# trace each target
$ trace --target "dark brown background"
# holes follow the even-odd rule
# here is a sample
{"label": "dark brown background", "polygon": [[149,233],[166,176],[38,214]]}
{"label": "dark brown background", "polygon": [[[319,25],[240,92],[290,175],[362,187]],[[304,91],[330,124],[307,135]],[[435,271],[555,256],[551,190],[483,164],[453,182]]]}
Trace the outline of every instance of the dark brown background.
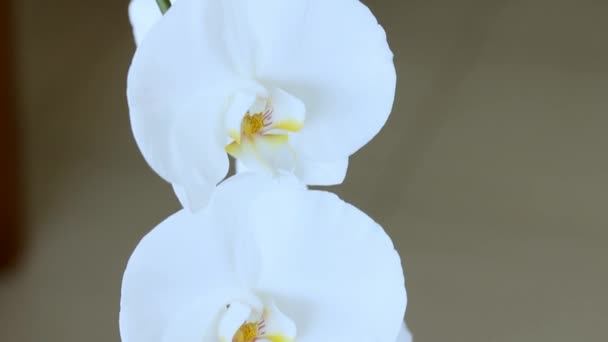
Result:
{"label": "dark brown background", "polygon": [[[403,258],[410,301],[407,318],[418,342],[508,342],[606,341],[608,316],[608,251],[608,162],[607,158],[608,96],[608,3],[604,1],[526,0],[367,0],[387,30],[399,73],[398,93],[393,115],[380,135],[353,158],[346,183],[336,191],[382,223],[391,234]],[[147,168],[131,136],[125,99],[125,78],[133,48],[126,12],[127,1],[19,0],[14,7],[19,119],[22,130],[22,157],[28,240],[19,270],[0,279],[0,340],[24,342],[57,341],[118,341],[117,315],[121,275],[127,258],[141,236],[178,207],[169,187]]]}
{"label": "dark brown background", "polygon": [[14,63],[13,28],[11,11],[0,12],[0,71],[0,189],[2,189],[2,196],[0,196],[0,270],[13,268],[18,258],[25,226],[21,222],[20,203],[20,191],[18,177],[20,169],[18,155],[21,151],[18,145],[17,128],[17,119],[15,94],[16,90],[15,81]]}

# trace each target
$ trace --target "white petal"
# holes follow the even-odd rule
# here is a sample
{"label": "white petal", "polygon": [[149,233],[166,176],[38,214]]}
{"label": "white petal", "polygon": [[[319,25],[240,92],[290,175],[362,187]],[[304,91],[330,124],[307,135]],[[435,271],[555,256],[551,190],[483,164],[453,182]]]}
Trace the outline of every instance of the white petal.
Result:
{"label": "white petal", "polygon": [[241,173],[250,172],[253,170],[251,170],[244,165],[243,162],[237,159],[235,163],[235,167],[236,173]]}
{"label": "white petal", "polygon": [[136,44],[140,44],[144,37],[153,26],[155,24],[162,18],[161,12],[155,0],[131,0],[128,11],[130,20],[133,30],[134,37]]}
{"label": "white petal", "polygon": [[273,121],[272,125],[275,130],[294,132],[299,131],[303,126],[305,119],[305,107],[304,103],[292,95],[279,88],[273,88],[270,92],[271,103],[273,108],[272,121]]}
{"label": "white petal", "polygon": [[221,231],[233,237],[232,242],[231,264],[238,282],[243,287],[252,287],[256,282],[262,266],[259,251],[259,245],[257,238],[253,232],[245,228],[249,226],[249,219],[248,214],[251,204],[256,201],[258,197],[270,188],[283,187],[305,190],[306,186],[292,175],[282,173],[280,177],[264,177],[256,173],[246,172],[227,179],[218,186],[207,209],[214,222],[222,222]]}
{"label": "white petal", "polygon": [[255,6],[256,2],[252,1],[234,0],[223,0],[221,3],[221,12],[214,13],[223,19],[223,28],[220,34],[227,51],[226,58],[231,61],[233,67],[239,74],[245,78],[254,78],[254,66],[258,49],[255,39],[251,39],[250,34],[251,28],[256,26],[262,18],[254,18],[244,15],[247,11],[248,6]]}
{"label": "white petal", "polygon": [[266,309],[265,316],[265,321],[264,336],[263,340],[274,341],[271,337],[276,337],[283,338],[278,341],[292,342],[295,340],[297,333],[297,329],[295,323],[281,311],[277,307],[274,302],[271,302]]}
{"label": "white petal", "polygon": [[271,293],[277,304],[285,314],[296,322],[298,329],[298,342],[331,341],[394,341],[402,324],[406,303],[404,280],[399,257],[386,233],[373,221],[363,213],[330,193],[314,191],[305,191],[276,187],[276,191],[269,192],[258,197],[249,212],[249,222],[256,235],[262,255],[262,273],[259,277],[258,289],[265,293]]}
{"label": "white petal", "polygon": [[294,148],[307,158],[325,160],[344,158],[355,152],[375,136],[385,123],[392,108],[396,83],[396,75],[391,52],[384,31],[366,6],[355,0],[296,0],[290,1],[268,0],[260,3],[258,11],[267,13],[273,20],[265,20],[252,29],[260,47],[261,54],[258,58],[256,69],[258,79],[283,89],[301,100],[306,106],[306,123],[294,141]]}
{"label": "white petal", "polygon": [[[217,233],[217,224],[204,214],[192,214],[184,209],[166,220],[149,233],[139,244],[130,259],[123,278],[121,301],[120,326],[122,340],[130,342],[149,342],[162,341],[163,336],[176,334],[174,325],[179,325],[184,334],[196,337],[201,329],[208,331],[210,326],[206,325],[214,323],[219,313],[224,307],[226,300],[242,296],[233,273],[231,263],[232,258],[226,236]],[[196,317],[191,317],[189,321],[195,320],[201,324],[185,329],[184,317],[192,316],[192,312],[196,312]]]}
{"label": "white petal", "polygon": [[295,173],[301,180],[307,184],[314,185],[333,185],[342,183],[346,175],[348,164],[348,158],[345,158],[333,161],[320,161],[308,160],[301,157],[297,159],[297,163]]}
{"label": "white petal", "polygon": [[398,336],[396,342],[412,342],[412,334],[404,323],[401,328]]}
{"label": "white petal", "polygon": [[215,189],[215,184],[200,182],[202,183],[192,183],[187,186],[184,186],[180,184],[174,183],[172,185],[174,192],[180,203],[183,207],[193,212],[200,210],[207,204],[209,197]]}
{"label": "white petal", "polygon": [[265,163],[273,173],[279,171],[293,172],[295,168],[296,158],[297,156],[289,144],[289,137],[286,135],[276,135],[269,134],[261,136],[255,138],[255,148],[263,163]]}
{"label": "white petal", "polygon": [[236,303],[231,303],[223,315],[218,328],[218,334],[221,341],[232,341],[233,337],[242,324],[247,321],[252,313],[252,308],[249,306],[238,302]]}
{"label": "white petal", "polygon": [[215,221],[222,222],[227,229],[238,230],[240,235],[248,231],[241,227],[249,225],[249,218],[247,214],[252,203],[257,201],[258,197],[271,189],[277,188],[285,188],[303,191],[307,189],[297,178],[289,174],[281,174],[280,177],[268,177],[252,172],[244,172],[237,175],[230,177],[220,184],[216,190],[210,203],[208,211]]}
{"label": "white petal", "polygon": [[[300,158],[296,158],[296,168],[294,172],[301,182],[311,185],[333,185],[342,183],[346,175],[348,167],[348,158],[334,161],[313,161]],[[236,173],[251,172],[241,161],[237,160],[236,165]]]}
{"label": "white petal", "polygon": [[[232,226],[239,232],[235,234],[233,253],[233,265],[238,284],[244,287],[247,287],[257,282],[258,275],[262,267],[259,249],[259,245],[256,238],[250,230],[238,229],[238,226],[248,224],[246,221],[236,218],[237,224]],[[243,216],[242,213],[236,212],[232,212],[232,215]],[[232,205],[240,199],[231,198]]]}
{"label": "white petal", "polygon": [[[127,89],[132,128],[136,140],[146,160],[155,171],[168,182],[189,188],[194,184],[197,190],[206,191],[225,177],[228,169],[228,161],[224,148],[227,136],[224,127],[223,113],[227,108],[229,98],[238,90],[249,87],[251,82],[239,82],[225,57],[224,44],[218,35],[222,25],[217,16],[220,4],[214,1],[178,1],[151,30],[136,51],[129,73]],[[208,192],[195,196],[203,198],[208,197]]]}
{"label": "white petal", "polygon": [[296,166],[296,154],[289,144],[289,136],[285,134],[266,134],[264,135],[259,135],[241,140],[240,144],[234,143],[230,144],[227,149],[231,155],[235,157],[249,170],[271,174],[275,174],[279,171],[293,172]]}
{"label": "white petal", "polygon": [[[155,341],[172,342],[176,341],[185,342],[196,342],[217,340],[217,333],[216,328],[218,325],[219,319],[225,310],[226,303],[239,294],[236,292],[226,291],[226,289],[222,289],[214,293],[206,293],[202,296],[185,303],[183,307],[178,311],[173,313],[171,320],[167,322],[162,339],[154,338],[147,341]],[[131,340],[123,339],[124,342],[130,342]]]}
{"label": "white petal", "polygon": [[[174,341],[186,342],[217,341],[219,336],[222,336],[220,332],[230,329],[228,325],[230,322],[226,318],[228,302],[230,308],[238,306],[240,304],[242,308],[249,307],[262,310],[261,301],[251,294],[235,288],[229,291],[230,287],[226,289],[219,289],[218,291],[206,293],[197,299],[187,303],[184,309],[176,313],[173,318],[169,323],[162,339],[163,342],[176,342]],[[238,311],[232,318],[239,317]]]}
{"label": "white petal", "polygon": [[184,187],[178,184],[172,184],[172,187],[175,194],[178,199],[178,200],[183,207],[186,207],[190,201],[189,196]]}

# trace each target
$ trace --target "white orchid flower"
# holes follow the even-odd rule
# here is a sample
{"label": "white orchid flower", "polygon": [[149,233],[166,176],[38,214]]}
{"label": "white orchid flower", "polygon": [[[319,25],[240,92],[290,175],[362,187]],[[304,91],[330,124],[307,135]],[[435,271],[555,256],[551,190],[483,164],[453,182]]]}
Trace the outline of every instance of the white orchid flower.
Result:
{"label": "white orchid flower", "polygon": [[195,210],[203,206],[218,182],[226,176],[229,164],[227,152],[248,169],[275,174],[279,171],[291,172],[308,185],[329,185],[341,183],[345,177],[349,157],[374,137],[387,120],[393,104],[396,79],[392,53],[388,46],[385,33],[367,7],[357,0],[178,0],[159,21],[160,11],[153,9],[154,1],[136,0],[131,4],[131,16],[138,39],[145,35],[136,51],[128,76],[128,99],[134,136],[146,160],[159,175],[174,185],[183,204]]}
{"label": "white orchid flower", "polygon": [[[390,239],[380,226],[362,212],[328,192],[306,190],[300,183],[283,178],[273,179],[252,173],[245,173],[233,177],[219,186],[207,208],[195,213],[184,209],[161,223],[140,242],[129,261],[123,278],[120,318],[121,337],[123,342],[316,342],[323,341],[346,342],[396,341],[402,325],[407,299],[400,259]],[[397,341],[407,341],[402,334]]]}

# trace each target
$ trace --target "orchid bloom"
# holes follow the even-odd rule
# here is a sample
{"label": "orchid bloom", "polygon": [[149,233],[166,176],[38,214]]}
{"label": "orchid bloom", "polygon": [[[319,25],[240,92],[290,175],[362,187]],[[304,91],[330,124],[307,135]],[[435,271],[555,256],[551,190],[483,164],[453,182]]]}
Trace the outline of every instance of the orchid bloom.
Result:
{"label": "orchid bloom", "polygon": [[325,341],[344,342],[397,341],[408,341],[408,334],[402,325],[407,299],[400,259],[390,239],[381,227],[362,212],[328,192],[308,190],[292,177],[273,178],[255,173],[243,173],[233,177],[219,185],[206,209],[196,212],[183,209],[167,219],[149,233],[138,245],[128,263],[123,279],[120,318],[121,337],[123,342],[314,342]]}
{"label": "orchid bloom", "polygon": [[393,58],[384,31],[368,8],[357,0],[178,0],[162,18],[154,0],[134,0],[129,11],[139,43],[129,71],[127,91],[132,128],[139,147],[150,166],[162,177],[173,185],[183,205],[193,210],[203,207],[217,184],[227,175],[230,154],[248,170],[276,175],[282,172],[293,173],[307,185],[329,185],[341,183],[345,177],[349,157],[374,137],[386,122],[393,104],[396,80]]}

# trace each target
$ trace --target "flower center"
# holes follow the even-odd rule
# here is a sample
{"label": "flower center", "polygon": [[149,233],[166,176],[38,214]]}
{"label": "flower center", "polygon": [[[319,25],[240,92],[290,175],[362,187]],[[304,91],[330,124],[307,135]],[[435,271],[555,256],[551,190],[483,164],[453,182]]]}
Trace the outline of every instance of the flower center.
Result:
{"label": "flower center", "polygon": [[243,166],[249,169],[259,169],[274,172],[280,169],[287,171],[294,171],[296,162],[296,154],[289,142],[290,135],[301,130],[303,126],[305,117],[305,108],[303,103],[295,97],[277,88],[273,88],[263,95],[257,95],[246,93],[237,93],[227,107],[225,117],[228,139],[228,143],[225,147],[226,152],[236,159],[240,160]]}
{"label": "flower center", "polygon": [[[241,126],[241,131],[243,135],[250,137],[255,134],[259,133],[265,126],[270,124],[269,123],[265,124],[265,115],[264,113],[256,113],[252,115],[248,112],[243,118]],[[267,116],[269,119],[269,115],[266,115]]]}
{"label": "flower center", "polygon": [[234,302],[227,306],[227,310],[222,316],[219,327],[219,342],[255,342],[259,341],[280,342],[295,342],[295,324],[272,304],[268,306],[252,306],[239,302]]}
{"label": "flower center", "polygon": [[260,328],[259,323],[255,322],[244,322],[240,327],[235,334],[231,342],[253,342],[258,336]]}

